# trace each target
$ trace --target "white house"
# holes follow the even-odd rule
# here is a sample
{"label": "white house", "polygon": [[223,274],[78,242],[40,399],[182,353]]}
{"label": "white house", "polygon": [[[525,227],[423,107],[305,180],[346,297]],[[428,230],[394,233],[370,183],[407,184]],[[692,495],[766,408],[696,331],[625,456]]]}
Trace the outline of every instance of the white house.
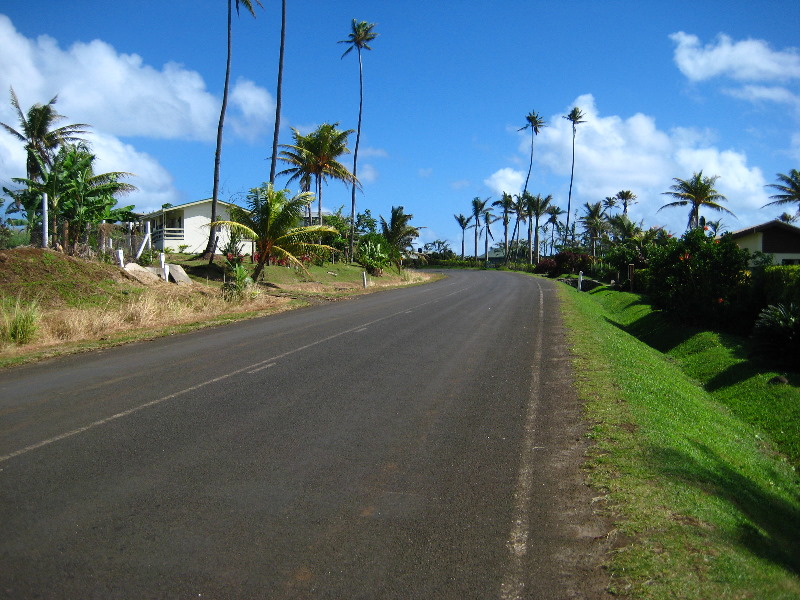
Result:
{"label": "white house", "polygon": [[774,264],[781,265],[793,265],[800,264],[800,228],[778,220],[774,220],[765,223],[736,231],[731,233],[732,237],[740,248],[749,250],[751,252],[759,251],[773,255]]}
{"label": "white house", "polygon": [[[199,253],[204,251],[208,242],[212,200],[211,198],[166,208],[142,216],[140,220],[143,225],[149,221],[153,246],[157,250],[169,249],[176,252],[186,245],[185,251],[189,253]],[[230,220],[230,211],[234,204],[217,200],[217,220]],[[216,250],[217,254],[229,242],[229,231],[224,227],[218,229],[217,234],[219,239]],[[253,253],[252,243],[248,240],[243,245],[243,252],[248,255]]]}

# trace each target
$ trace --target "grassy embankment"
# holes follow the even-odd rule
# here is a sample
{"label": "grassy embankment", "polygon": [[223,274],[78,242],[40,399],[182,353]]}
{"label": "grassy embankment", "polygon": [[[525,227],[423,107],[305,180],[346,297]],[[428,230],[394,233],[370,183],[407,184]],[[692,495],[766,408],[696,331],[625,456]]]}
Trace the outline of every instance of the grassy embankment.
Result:
{"label": "grassy embankment", "polygon": [[225,271],[221,264],[208,265],[205,261],[179,255],[168,256],[168,262],[180,264],[195,282],[193,286],[179,286],[162,282],[147,286],[128,277],[117,266],[68,257],[60,253],[31,248],[0,251],[0,333],[6,332],[13,315],[33,307],[36,322],[34,336],[23,344],[16,344],[0,335],[0,368],[51,356],[162,336],[272,313],[310,304],[333,301],[378,289],[415,283],[420,277],[412,273],[387,273],[383,278],[371,279],[369,289],[363,289],[362,270],[359,266],[340,264],[310,267],[308,277],[283,267],[265,267],[264,282],[259,284],[255,295],[248,294],[242,302],[226,302],[220,293]]}
{"label": "grassy embankment", "polygon": [[596,444],[586,467],[591,483],[601,492],[596,504],[614,516],[619,549],[611,556],[612,592],[639,598],[744,598],[775,599],[800,597],[800,481],[796,469],[800,463],[800,375],[788,373],[789,385],[772,385],[767,382],[777,374],[746,360],[746,340],[678,327],[665,321],[636,295],[601,290],[581,294],[564,285],[560,294],[575,359],[580,394],[587,400],[587,412]]}

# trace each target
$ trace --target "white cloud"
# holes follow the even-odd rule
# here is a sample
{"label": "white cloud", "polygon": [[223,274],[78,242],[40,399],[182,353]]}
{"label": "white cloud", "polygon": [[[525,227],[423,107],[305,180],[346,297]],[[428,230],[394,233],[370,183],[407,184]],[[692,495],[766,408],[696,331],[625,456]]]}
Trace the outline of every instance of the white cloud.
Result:
{"label": "white cloud", "polygon": [[460,180],[457,180],[450,183],[450,186],[452,189],[459,190],[467,188],[471,186],[471,181],[464,179]]}
{"label": "white cloud", "polygon": [[173,186],[171,174],[149,155],[138,151],[131,145],[122,142],[114,136],[95,133],[87,137],[97,158],[95,168],[97,173],[118,171],[133,173],[133,177],[126,178],[125,181],[138,187],[137,191],[120,198],[118,204],[121,206],[135,204],[137,211],[146,213],[159,209],[164,203],[179,204],[183,201]]}
{"label": "white cloud", "polygon": [[491,175],[482,182],[489,188],[499,197],[504,193],[517,194],[521,192],[526,174],[511,168],[502,168]]}
{"label": "white cloud", "polygon": [[[596,202],[623,189],[629,189],[637,195],[639,202],[630,209],[632,219],[645,221],[646,225],[664,225],[678,233],[685,228],[687,214],[678,209],[657,210],[670,200],[661,194],[668,190],[676,176],[684,180],[700,169],[708,176],[720,175],[716,188],[728,198],[727,207],[740,218],[725,217],[733,230],[740,224],[757,223],[771,217],[759,208],[768,201],[764,186],[766,182],[760,169],[747,165],[747,155],[736,149],[719,149],[715,135],[707,130],[677,128],[668,131],[660,130],[654,118],[641,113],[625,118],[615,115],[605,116],[600,113],[591,94],[579,97],[561,113],[548,117],[549,126],[541,131],[534,144],[534,173],[538,173],[538,181],[551,182],[553,173],[560,186],[556,189],[536,189],[537,192],[553,194],[557,204],[566,207],[569,177],[572,161],[572,125],[561,116],[577,105],[585,115],[586,122],[577,126],[575,150],[575,172],[572,204],[573,210],[588,202]],[[522,131],[519,135],[518,152],[520,156],[529,156],[531,138]],[[708,213],[709,217],[716,218],[716,213]]]}
{"label": "white cloud", "polygon": [[[104,171],[130,171],[138,176],[130,181],[141,190],[121,201],[136,204],[139,210],[160,207],[164,202],[179,203],[179,193],[174,189],[171,175],[153,158],[118,138],[122,136],[214,142],[221,100],[207,90],[201,74],[171,62],[157,68],[147,64],[137,54],[122,54],[102,40],[75,43],[63,49],[55,38],[47,36],[29,39],[19,33],[6,15],[0,15],[0,93],[14,87],[23,111],[35,103],[45,103],[58,94],[57,110],[68,117],[62,123],[87,123],[91,125],[92,148],[98,158],[98,169]],[[231,90],[228,117],[233,135],[251,141],[270,130],[274,117],[274,101],[268,92],[247,79],[239,79]],[[18,141],[0,130],[0,185],[10,185],[10,178],[24,176],[25,158]],[[16,127],[19,117],[7,101],[0,99],[0,121]]]}
{"label": "white cloud", "polygon": [[426,178],[430,177],[433,173],[433,169],[431,168],[421,168],[419,169],[418,170],[418,176],[422,178]]}
{"label": "white cloud", "polygon": [[777,51],[771,49],[768,43],[762,40],[749,39],[735,42],[725,34],[719,34],[713,43],[702,46],[698,37],[681,31],[670,35],[670,39],[676,44],[674,59],[681,72],[692,81],[700,81],[719,76],[725,76],[740,81],[783,81],[800,78],[800,53],[794,48]]}
{"label": "white cloud", "polygon": [[764,86],[749,85],[734,89],[724,90],[727,94],[753,103],[762,102],[770,102],[787,105],[791,107],[796,111],[800,112],[800,95],[794,93],[785,87],[775,86]]}
{"label": "white cloud", "polygon": [[378,148],[367,147],[359,149],[359,158],[366,157],[383,158],[387,158],[388,154],[386,150]]}
{"label": "white cloud", "polygon": [[358,178],[362,183],[373,183],[377,180],[379,175],[377,169],[373,165],[369,164],[358,164]]}
{"label": "white cloud", "polygon": [[268,92],[251,81],[243,78],[239,78],[230,93],[231,104],[238,109],[238,113],[233,114],[231,120],[234,131],[241,137],[250,141],[255,141],[274,124],[274,119],[276,103]]}

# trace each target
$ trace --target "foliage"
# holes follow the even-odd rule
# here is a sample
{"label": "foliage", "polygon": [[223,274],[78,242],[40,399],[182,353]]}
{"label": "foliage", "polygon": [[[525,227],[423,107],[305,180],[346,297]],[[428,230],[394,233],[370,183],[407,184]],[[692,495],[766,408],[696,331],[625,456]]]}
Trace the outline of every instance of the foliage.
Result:
{"label": "foliage", "polygon": [[717,239],[708,236],[702,228],[694,228],[679,239],[671,238],[655,249],[650,257],[648,292],[655,305],[683,321],[708,325],[721,324],[739,315],[743,305],[736,306],[738,300],[746,296],[745,275],[748,259],[748,251],[739,249],[730,234]]}
{"label": "foliage", "polygon": [[254,283],[246,267],[242,264],[236,264],[230,266],[231,279],[227,280],[222,287],[222,294],[224,299],[230,302],[241,301],[251,294],[255,292]]}
{"label": "foliage", "polygon": [[754,327],[752,336],[754,348],[758,353],[777,360],[783,364],[787,364],[795,368],[800,367],[800,305],[792,304],[785,305],[778,304],[768,306],[762,310],[757,319]]}
{"label": "foliage", "polygon": [[384,269],[394,262],[399,260],[396,250],[387,242],[384,236],[376,233],[370,233],[360,237],[358,243],[355,260],[366,269],[369,274],[374,276],[378,276],[382,275]]}
{"label": "foliage", "polygon": [[764,268],[760,278],[760,286],[764,293],[764,304],[774,304],[781,303],[785,304],[792,303],[800,305],[800,265],[783,265],[781,266],[768,266]]}
{"label": "foliage", "polygon": [[35,336],[41,316],[37,300],[25,301],[18,297],[15,302],[0,296],[0,344],[10,344],[23,345],[31,342]]}
{"label": "foliage", "polygon": [[535,272],[541,274],[549,274],[557,272],[558,265],[555,259],[551,258],[542,258],[535,266]]}
{"label": "foliage", "polygon": [[228,227],[229,233],[228,241],[220,250],[226,261],[226,265],[231,271],[237,266],[241,265],[244,259],[243,250],[243,243],[244,237],[241,231],[237,229]]}
{"label": "foliage", "polygon": [[561,251],[554,258],[556,265],[555,270],[550,272],[551,277],[566,273],[576,274],[581,271],[587,274],[593,263],[592,257],[586,254],[567,251]]}
{"label": "foliage", "polygon": [[718,202],[727,200],[725,196],[719,193],[714,187],[715,183],[719,176],[708,177],[703,175],[702,171],[693,173],[692,177],[686,180],[674,178],[675,183],[670,187],[670,191],[662,193],[676,199],[662,207],[658,210],[669,207],[690,206],[688,229],[700,227],[700,218],[699,211],[701,207],[709,208],[716,211],[723,211],[733,215],[733,213]]}
{"label": "foliage", "polygon": [[388,222],[381,216],[380,218],[382,235],[389,247],[388,252],[393,263],[400,269],[402,262],[403,254],[409,250],[413,250],[412,244],[415,238],[419,237],[419,228],[409,225],[413,215],[404,213],[404,206],[392,206],[390,218]]}
{"label": "foliage", "polygon": [[301,193],[294,196],[289,196],[289,190],[275,190],[272,184],[264,183],[261,187],[251,189],[247,196],[247,208],[233,207],[231,211],[231,221],[218,221],[211,225],[225,225],[246,235],[255,241],[258,254],[257,265],[251,278],[257,280],[265,265],[271,260],[282,260],[306,273],[306,267],[298,257],[306,255],[318,255],[326,251],[336,251],[329,246],[319,242],[319,238],[326,234],[335,234],[336,230],[327,226],[299,226],[304,210],[314,198],[310,193]]}

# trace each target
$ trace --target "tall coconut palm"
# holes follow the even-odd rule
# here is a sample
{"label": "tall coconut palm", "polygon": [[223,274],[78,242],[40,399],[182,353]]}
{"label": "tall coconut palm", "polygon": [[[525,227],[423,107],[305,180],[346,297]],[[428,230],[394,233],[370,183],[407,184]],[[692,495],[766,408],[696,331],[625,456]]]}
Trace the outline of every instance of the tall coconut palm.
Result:
{"label": "tall coconut palm", "polygon": [[691,178],[685,180],[674,178],[675,184],[670,187],[671,191],[665,192],[663,194],[677,199],[665,205],[658,209],[659,211],[666,207],[690,206],[689,216],[687,229],[693,229],[699,226],[699,211],[701,207],[706,207],[716,211],[723,211],[735,216],[731,211],[718,203],[727,199],[715,189],[714,185],[719,176],[705,177],[702,170],[693,174]]}
{"label": "tall coconut palm", "polygon": [[488,208],[483,210],[482,214],[484,219],[485,243],[485,249],[484,247],[485,257],[485,262],[488,263],[489,242],[489,238],[494,239],[490,229],[490,225],[499,219],[493,215],[490,208],[489,210]]}
{"label": "tall coconut palm", "polygon": [[[359,107],[356,140],[353,156],[353,165],[352,176],[357,179],[357,165],[362,123],[363,103],[363,73],[362,50],[371,50],[369,43],[379,35],[373,31],[375,24],[353,19],[351,25],[351,32],[346,40],[341,40],[337,43],[349,44],[342,57],[343,58],[355,48],[357,53],[359,68]],[[356,185],[354,182],[352,186],[351,209],[351,227],[349,245],[350,255],[353,253],[355,230]]]}
{"label": "tall coconut palm", "polygon": [[596,256],[596,242],[607,228],[607,222],[605,218],[605,212],[601,202],[591,203],[586,202],[584,206],[584,216],[580,219],[584,226],[585,231],[589,236],[591,245],[592,257]]}
{"label": "tall coconut palm", "polygon": [[[217,222],[217,204],[218,200],[221,157],[224,121],[227,108],[232,54],[232,18],[233,0],[227,0],[227,47],[226,68],[224,80],[223,94],[219,120],[218,124],[215,154],[211,212],[211,223]],[[255,17],[253,2],[263,7],[260,0],[235,0],[237,16],[242,5]],[[213,256],[216,233],[216,227],[212,225],[210,229],[209,238],[204,255]]]}
{"label": "tall coconut palm", "polygon": [[480,220],[489,198],[482,200],[478,197],[475,197],[472,201],[472,214],[471,216],[474,220],[473,226],[475,231],[474,235],[475,249],[474,258],[477,263],[478,257],[478,243],[480,228]]}
{"label": "tall coconut palm", "polygon": [[609,211],[617,207],[617,196],[608,196],[603,199],[602,204],[604,211]]}
{"label": "tall coconut palm", "polygon": [[472,216],[467,217],[462,214],[454,215],[455,219],[462,231],[461,250],[461,259],[464,260],[465,258],[465,234],[467,227],[468,229],[472,218]]}
{"label": "tall coconut palm", "polygon": [[509,249],[508,228],[510,220],[510,216],[513,210],[514,204],[513,197],[509,194],[503,191],[501,199],[498,200],[492,203],[492,206],[499,206],[502,210],[502,217],[504,229],[504,259],[507,264],[509,255]]}
{"label": "tall coconut palm", "polygon": [[286,0],[282,0],[281,15],[281,25],[279,55],[278,72],[277,77],[275,118],[273,136],[272,151],[270,159],[271,164],[270,169],[270,177],[269,182],[274,185],[277,161],[279,132],[281,119],[282,99],[282,87],[285,47],[286,23],[286,17],[287,9]]}
{"label": "tall coconut palm", "polygon": [[291,197],[289,190],[275,190],[272,184],[266,183],[261,187],[251,189],[247,197],[247,208],[231,207],[231,220],[213,222],[212,226],[227,226],[246,235],[255,241],[258,254],[258,261],[252,276],[254,281],[258,279],[265,265],[274,259],[283,260],[305,272],[305,267],[300,259],[303,255],[336,251],[331,247],[314,241],[324,234],[336,234],[338,230],[324,225],[300,226],[305,207],[313,201],[313,195],[307,192],[303,192]]}
{"label": "tall coconut palm", "polygon": [[535,137],[541,131],[539,130],[547,125],[544,119],[534,111],[531,111],[526,117],[526,125],[517,131],[522,131],[529,128],[531,129],[531,142],[530,161],[529,168],[524,185],[523,192],[527,191],[528,184],[532,169],[534,142]]}
{"label": "tall coconut palm", "polygon": [[[526,211],[528,216],[529,224],[528,244],[529,246],[529,264],[534,264],[538,264],[540,259],[539,225],[541,217],[545,214],[553,199],[551,194],[543,198],[540,194],[532,196],[529,193],[526,198]],[[533,241],[530,239],[533,231]],[[534,262],[534,247],[535,249],[535,263]]]}
{"label": "tall coconut palm", "polygon": [[322,224],[322,189],[325,179],[330,178],[349,184],[359,185],[358,181],[338,159],[341,155],[351,153],[346,142],[353,130],[342,131],[337,129],[339,122],[333,124],[323,123],[316,130],[305,136],[294,130],[295,140],[295,145],[284,145],[285,151],[280,153],[280,158],[292,166],[279,174],[292,174],[290,181],[295,178],[300,178],[301,184],[310,182],[310,176],[314,177],[316,185],[316,195],[318,203],[318,222]]}
{"label": "tall coconut palm", "polygon": [[627,215],[629,206],[633,204],[637,203],[637,197],[632,191],[628,190],[622,190],[617,193],[615,197],[621,204],[623,208],[623,215]]}
{"label": "tall coconut palm", "polygon": [[522,194],[516,195],[515,194],[512,206],[512,210],[515,215],[515,224],[512,233],[512,239],[511,244],[514,254],[514,260],[517,261],[518,249],[519,245],[514,242],[519,240],[519,224],[527,222],[524,197],[525,193]]}
{"label": "tall coconut palm", "polygon": [[573,107],[569,114],[562,116],[571,122],[572,126],[572,160],[570,184],[569,188],[568,203],[566,214],[566,226],[564,243],[566,244],[569,230],[569,223],[571,207],[571,198],[573,186],[575,159],[575,147],[576,131],[577,125],[586,122],[583,118],[585,116],[578,107]]}
{"label": "tall coconut palm", "polygon": [[59,148],[64,145],[83,141],[79,136],[86,133],[85,128],[89,128],[88,124],[74,124],[57,127],[54,125],[66,117],[57,112],[54,106],[57,101],[57,96],[53,97],[47,104],[35,104],[28,109],[27,113],[23,113],[18,99],[13,88],[10,89],[11,103],[17,114],[19,124],[17,129],[5,123],[0,124],[6,131],[24,144],[26,155],[26,179],[33,181],[40,181],[45,169],[52,167],[54,159]]}
{"label": "tall coconut palm", "polygon": [[554,253],[555,245],[555,235],[560,226],[560,216],[566,212],[560,207],[552,204],[545,210],[548,215],[547,223],[551,225],[551,237],[550,248],[551,254]]}
{"label": "tall coconut palm", "polygon": [[797,204],[798,208],[798,214],[800,214],[800,173],[795,169],[791,169],[788,175],[779,173],[776,176],[781,183],[775,184],[768,184],[766,187],[772,188],[781,193],[770,196],[773,201],[763,206]]}

